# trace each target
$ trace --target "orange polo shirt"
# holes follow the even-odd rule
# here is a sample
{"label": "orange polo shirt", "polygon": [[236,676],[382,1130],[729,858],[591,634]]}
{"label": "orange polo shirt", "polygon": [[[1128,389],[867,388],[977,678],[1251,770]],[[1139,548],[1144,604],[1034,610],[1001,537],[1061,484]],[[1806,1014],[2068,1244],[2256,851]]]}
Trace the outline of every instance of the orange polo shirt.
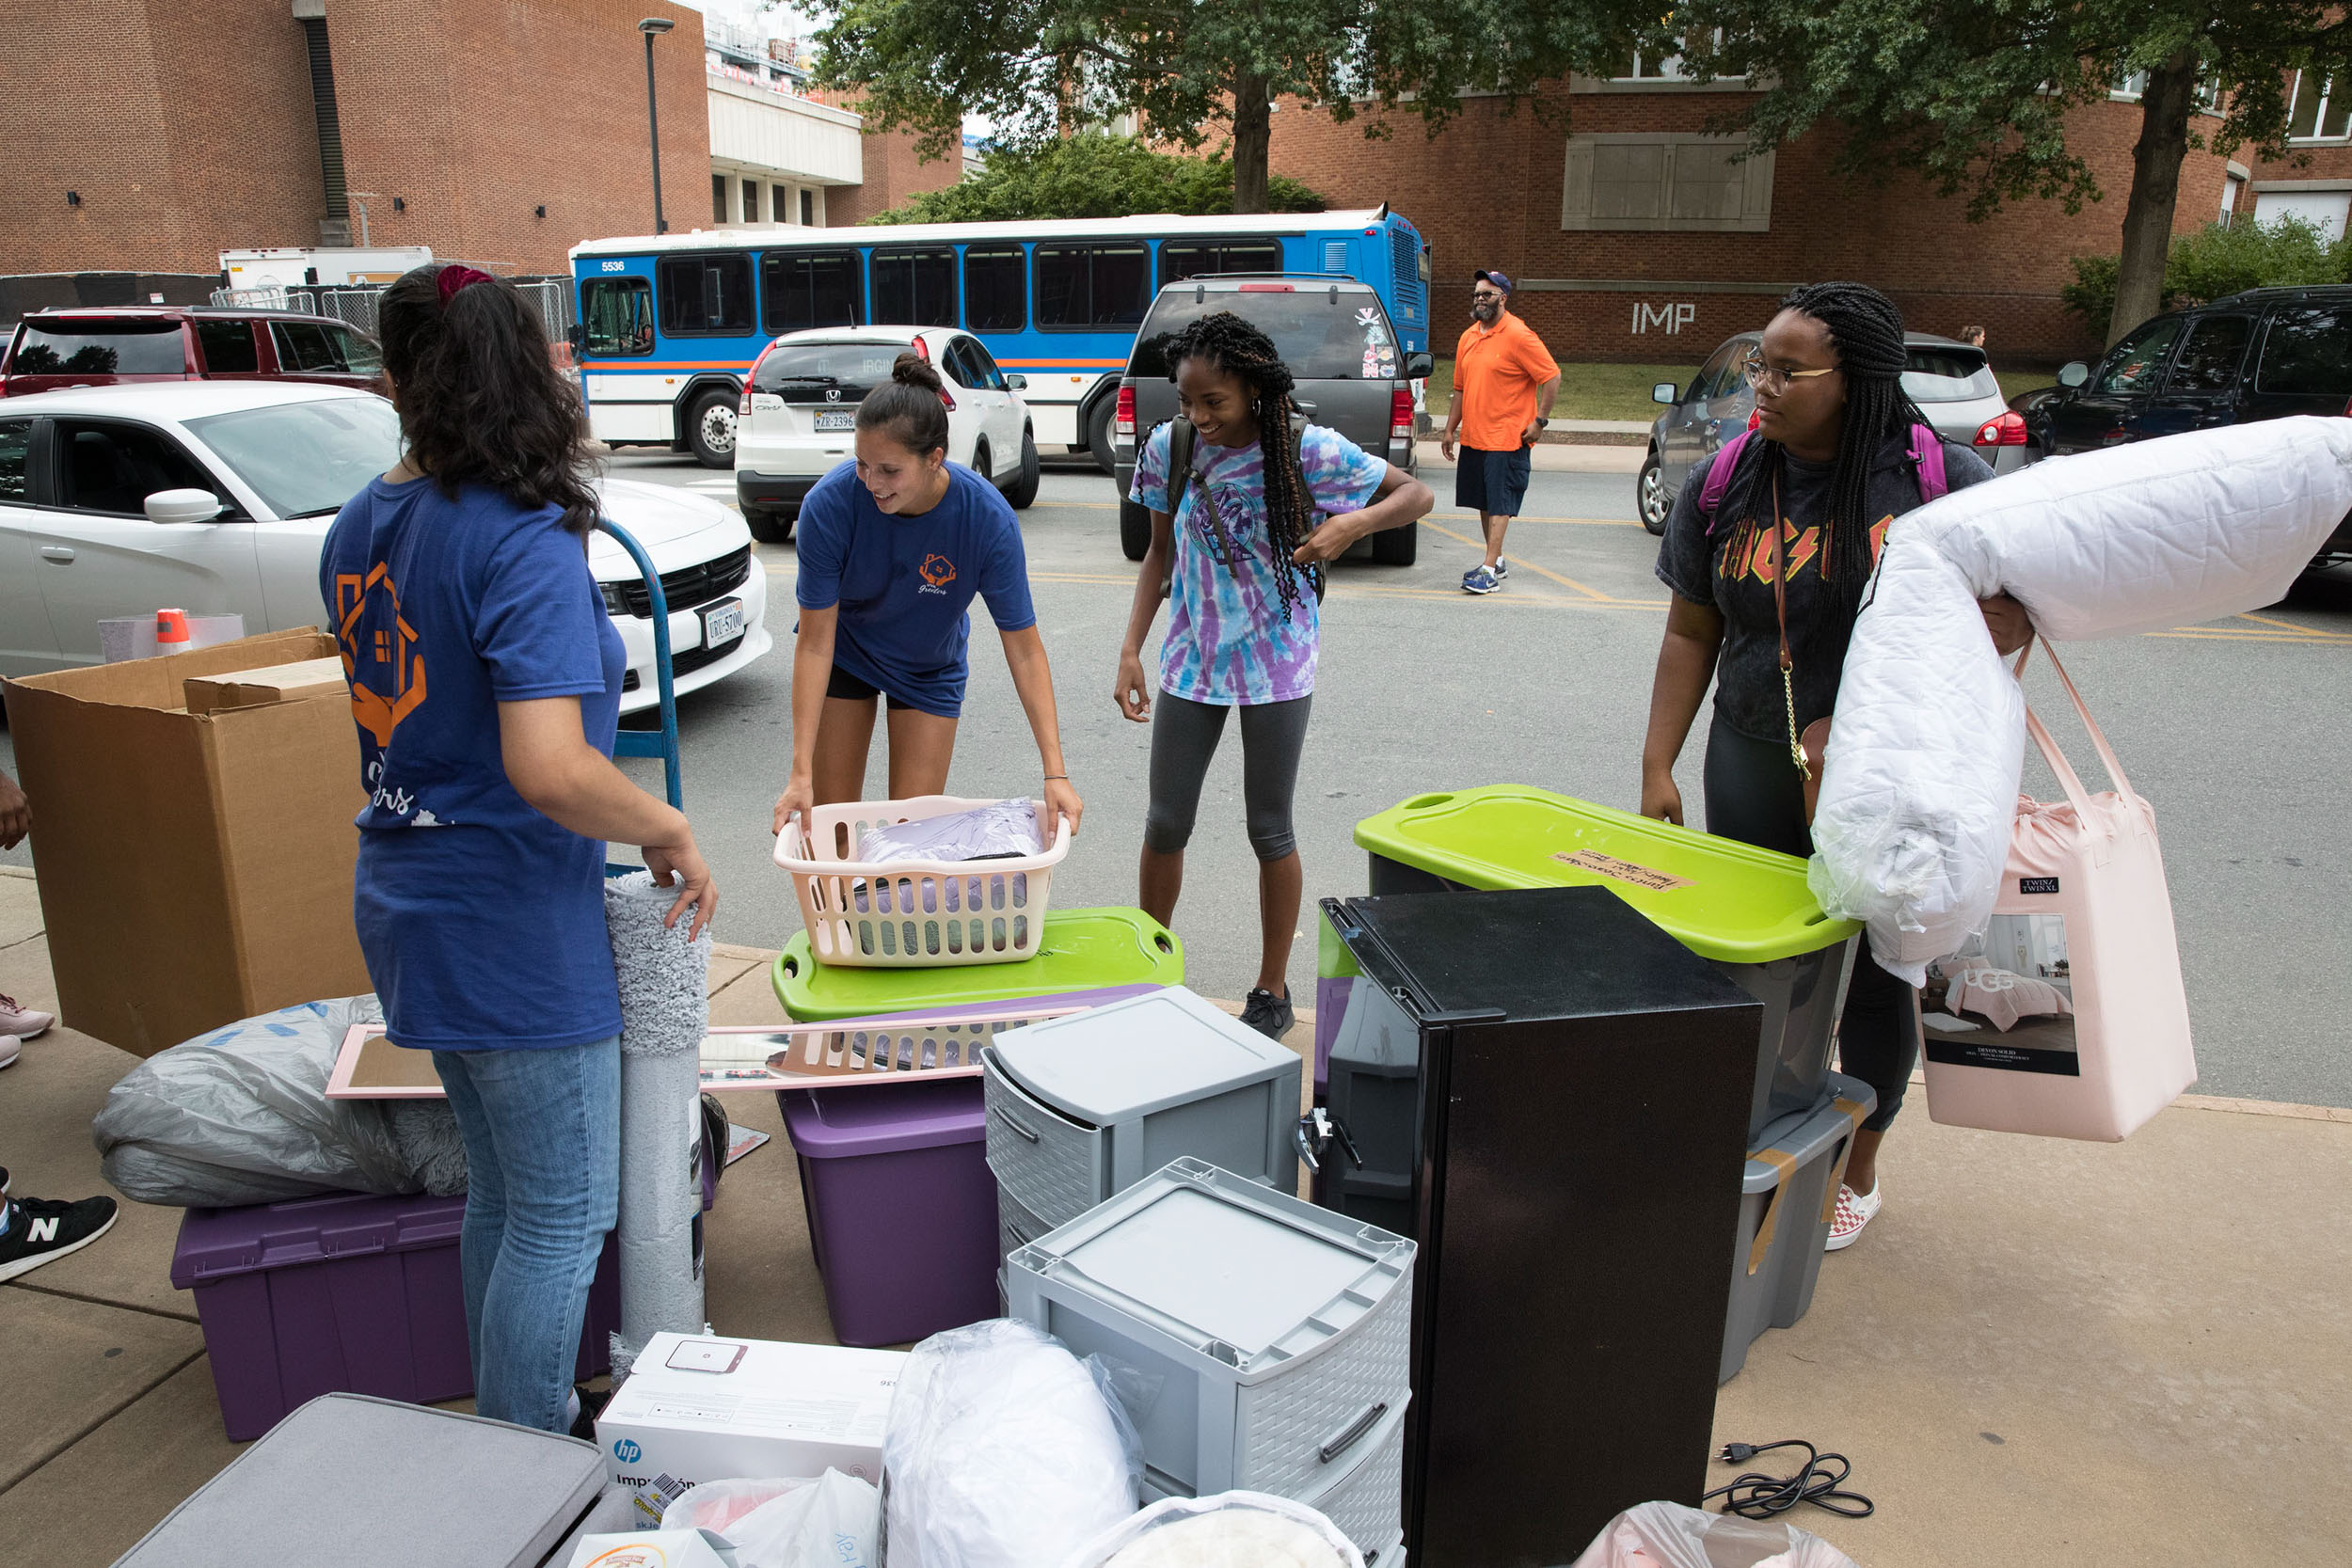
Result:
{"label": "orange polo shirt", "polygon": [[1516,315],[1505,312],[1491,328],[1475,323],[1460,336],[1454,365],[1454,395],[1460,403],[1462,417],[1457,437],[1462,444],[1483,451],[1514,451],[1520,448],[1525,426],[1537,415],[1537,388],[1559,373],[1559,368],[1532,328]]}

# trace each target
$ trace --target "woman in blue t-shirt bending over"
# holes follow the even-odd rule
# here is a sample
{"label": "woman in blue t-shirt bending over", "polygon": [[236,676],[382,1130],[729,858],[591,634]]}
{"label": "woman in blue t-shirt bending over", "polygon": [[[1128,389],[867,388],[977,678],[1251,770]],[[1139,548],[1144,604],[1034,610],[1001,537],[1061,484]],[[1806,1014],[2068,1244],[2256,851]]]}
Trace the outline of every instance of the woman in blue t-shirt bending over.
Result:
{"label": "woman in blue t-shirt bending over", "polygon": [[1045,805],[1077,829],[1083,803],[1066,775],[1050,669],[1026,584],[1025,553],[1015,514],[989,480],[946,459],[949,434],[940,374],[912,351],[897,357],[890,382],[866,394],[856,412],[855,464],[842,464],[816,484],[803,503],[797,526],[799,621],[792,684],[793,739],[790,776],[774,810],[772,832],[813,806],[861,800],[878,700],[887,699],[889,799],[945,793],[966,683],[969,605],[976,594],[984,598],[1002,640],[1010,673],[1041,754]]}
{"label": "woman in blue t-shirt bending over", "polygon": [[511,285],[457,264],[412,270],[386,291],[379,312],[385,372],[408,451],[342,510],[324,542],[319,586],[347,669],[366,791],[355,882],[357,933],[394,1045],[431,1051],[469,1157],[469,1185],[460,1246],[463,1291],[480,1414],[557,1432],[580,1419],[570,1390],[588,1289],[616,1211],[620,1008],[602,893],[605,840],[641,846],[647,865],[678,888],[669,920],[699,933],[716,910],[716,890],[684,816],[634,785],[611,763],[626,657],[589,569],[585,538],[599,504],[586,480],[580,404],[569,382],[552,371],[536,316]]}

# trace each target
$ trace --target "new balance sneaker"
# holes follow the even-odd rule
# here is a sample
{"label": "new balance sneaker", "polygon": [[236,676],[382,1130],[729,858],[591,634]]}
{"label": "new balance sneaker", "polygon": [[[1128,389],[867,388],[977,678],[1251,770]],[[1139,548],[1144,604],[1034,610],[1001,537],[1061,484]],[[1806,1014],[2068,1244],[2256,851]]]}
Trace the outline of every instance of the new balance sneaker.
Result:
{"label": "new balance sneaker", "polygon": [[1841,1181],[1826,1250],[1835,1252],[1851,1244],[1882,1208],[1882,1180],[1867,1194],[1858,1194]]}
{"label": "new balance sneaker", "polygon": [[1466,593],[1482,595],[1496,592],[1502,585],[1502,579],[1497,571],[1482,564],[1465,576],[1461,586]]}
{"label": "new balance sneaker", "polygon": [[0,1035],[11,1035],[22,1040],[30,1039],[45,1032],[55,1023],[55,1016],[49,1013],[22,1006],[14,998],[0,993]]}
{"label": "new balance sneaker", "polygon": [[9,1281],[44,1264],[81,1249],[105,1233],[116,1220],[119,1206],[113,1197],[97,1196],[76,1201],[56,1201],[38,1199],[0,1199],[0,1282]]}
{"label": "new balance sneaker", "polygon": [[1243,1023],[1275,1040],[1280,1041],[1295,1022],[1295,1012],[1286,985],[1280,997],[1264,989],[1255,989],[1248,992],[1241,1018]]}
{"label": "new balance sneaker", "polygon": [[[18,1037],[12,1035],[0,1034],[0,1069],[14,1065],[20,1053],[21,1043]],[[0,1187],[0,1193],[5,1193],[5,1187]]]}

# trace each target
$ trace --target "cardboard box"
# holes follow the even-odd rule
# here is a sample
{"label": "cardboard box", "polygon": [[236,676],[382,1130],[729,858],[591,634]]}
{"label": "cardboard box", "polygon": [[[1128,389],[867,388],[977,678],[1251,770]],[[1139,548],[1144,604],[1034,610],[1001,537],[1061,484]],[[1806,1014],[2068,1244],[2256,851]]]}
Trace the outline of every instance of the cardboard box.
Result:
{"label": "cardboard box", "polygon": [[143,1057],[235,1020],[302,1002],[361,993],[372,989],[354,929],[352,898],[361,791],[358,740],[347,695],[336,693],[199,715],[183,708],[187,680],[334,656],[334,639],[310,627],[241,640],[189,653],[11,680],[4,689],[17,761],[35,816],[33,845],[49,952],[65,1023]]}
{"label": "cardboard box", "polygon": [[184,705],[190,713],[204,713],[324,695],[343,696],[349,695],[342,657],[338,655],[201,677],[190,677],[183,682]]}
{"label": "cardboard box", "polygon": [[654,1336],[595,1423],[611,1481],[634,1493],[641,1517],[651,1525],[686,1488],[702,1481],[740,1477],[819,1477],[828,1466],[880,1486],[882,1440],[892,1394],[908,1357],[905,1353],[664,1333]]}

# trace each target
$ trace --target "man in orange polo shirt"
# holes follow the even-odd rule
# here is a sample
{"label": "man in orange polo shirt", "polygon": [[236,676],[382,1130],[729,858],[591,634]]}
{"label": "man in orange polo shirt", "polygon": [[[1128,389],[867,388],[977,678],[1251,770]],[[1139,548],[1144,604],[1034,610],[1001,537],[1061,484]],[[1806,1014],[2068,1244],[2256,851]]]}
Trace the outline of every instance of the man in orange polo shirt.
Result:
{"label": "man in orange polo shirt", "polygon": [[1473,272],[1472,325],[1460,336],[1454,364],[1454,389],[1440,448],[1449,461],[1454,460],[1457,437],[1461,448],[1456,473],[1456,504],[1478,512],[1486,546],[1485,562],[1465,574],[1462,588],[1474,595],[1493,593],[1508,574],[1502,553],[1508,524],[1518,513],[1531,474],[1530,447],[1547,422],[1560,382],[1560,370],[1533,329],[1509,310],[1512,281],[1501,271]]}

